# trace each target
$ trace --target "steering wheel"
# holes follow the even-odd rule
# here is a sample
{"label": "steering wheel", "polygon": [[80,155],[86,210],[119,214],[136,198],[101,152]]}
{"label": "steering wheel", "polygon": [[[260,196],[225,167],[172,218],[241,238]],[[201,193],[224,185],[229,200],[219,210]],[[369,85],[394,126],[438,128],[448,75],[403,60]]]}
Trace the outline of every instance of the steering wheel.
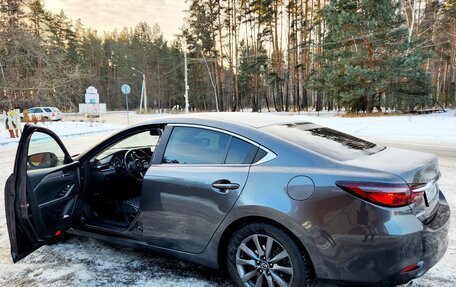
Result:
{"label": "steering wheel", "polygon": [[137,180],[142,181],[146,172],[150,165],[149,160],[150,160],[147,155],[143,150],[133,149],[126,152],[124,158],[124,164],[127,174]]}

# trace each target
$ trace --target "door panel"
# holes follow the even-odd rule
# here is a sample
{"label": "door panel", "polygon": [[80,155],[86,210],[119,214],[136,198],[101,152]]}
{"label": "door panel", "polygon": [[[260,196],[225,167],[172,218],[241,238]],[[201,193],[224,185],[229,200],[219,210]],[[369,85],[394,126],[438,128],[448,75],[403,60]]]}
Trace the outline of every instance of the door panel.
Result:
{"label": "door panel", "polygon": [[[142,193],[142,211],[139,220],[143,226],[143,237],[151,245],[194,253],[199,253],[203,251],[218,226],[237,200],[246,182],[250,166],[227,166],[223,165],[209,166],[187,165],[151,165],[144,179]],[[218,189],[213,187],[213,183],[224,184],[238,184],[239,188],[235,189],[223,188]]]}
{"label": "door panel", "polygon": [[53,132],[41,127],[25,125],[18,147],[13,174],[8,179],[5,189],[5,206],[8,231],[11,247],[11,254],[14,262],[18,261],[70,227],[72,223],[80,218],[82,211],[82,201],[80,197],[80,187],[79,162],[73,162],[59,138]]}
{"label": "door panel", "polygon": [[59,168],[53,171],[46,170],[43,172],[42,170],[34,171],[28,171],[28,177],[31,185],[35,187],[33,191],[36,201],[39,205],[57,198],[62,197],[58,195],[66,186],[66,184],[70,184],[77,180],[78,175],[77,170],[74,163],[68,165],[63,168]]}
{"label": "door panel", "polygon": [[40,238],[51,238],[59,232],[68,228],[71,223],[82,213],[82,202],[80,197],[79,166],[79,162],[73,162],[57,169],[50,171],[45,169],[28,171],[28,179],[30,184],[29,197],[32,213],[34,215],[33,220],[36,232]]}

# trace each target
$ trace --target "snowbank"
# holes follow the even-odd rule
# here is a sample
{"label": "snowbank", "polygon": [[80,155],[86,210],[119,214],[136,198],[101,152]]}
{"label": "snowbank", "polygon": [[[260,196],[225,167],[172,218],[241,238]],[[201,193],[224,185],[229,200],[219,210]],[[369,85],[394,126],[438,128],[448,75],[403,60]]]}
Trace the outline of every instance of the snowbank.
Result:
{"label": "snowbank", "polygon": [[[124,125],[118,124],[107,123],[89,122],[75,122],[53,122],[37,123],[37,127],[38,126],[44,127],[53,131],[60,137],[77,136],[96,133],[104,133],[114,131],[124,127]],[[0,146],[11,144],[16,144],[19,140],[19,138],[10,139],[8,132],[4,129],[0,129]]]}

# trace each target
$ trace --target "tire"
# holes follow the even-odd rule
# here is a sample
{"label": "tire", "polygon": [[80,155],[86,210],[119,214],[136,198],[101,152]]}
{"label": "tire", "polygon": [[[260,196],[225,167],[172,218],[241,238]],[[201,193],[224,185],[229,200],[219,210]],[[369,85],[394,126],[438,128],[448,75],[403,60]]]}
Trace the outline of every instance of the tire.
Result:
{"label": "tire", "polygon": [[[226,264],[228,273],[236,286],[242,287],[249,286],[255,286],[256,283],[262,282],[261,286],[270,286],[272,280],[274,286],[302,287],[307,286],[314,286],[310,268],[310,264],[303,250],[301,250],[296,242],[285,232],[281,229],[273,225],[266,223],[252,223],[243,226],[233,233],[228,243],[226,258]],[[257,246],[261,246],[259,252]]]}

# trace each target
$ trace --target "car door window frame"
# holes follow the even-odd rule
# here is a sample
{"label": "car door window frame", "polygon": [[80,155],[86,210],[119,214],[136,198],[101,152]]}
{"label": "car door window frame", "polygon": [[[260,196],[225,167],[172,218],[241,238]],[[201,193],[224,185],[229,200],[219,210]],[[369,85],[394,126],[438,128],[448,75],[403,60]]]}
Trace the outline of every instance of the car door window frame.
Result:
{"label": "car door window frame", "polygon": [[[276,154],[267,148],[245,137],[229,131],[218,128],[208,126],[193,124],[171,124],[173,123],[167,125],[165,131],[162,136],[163,144],[160,145],[156,151],[156,153],[152,162],[153,165],[185,166],[191,167],[192,166],[206,166],[210,167],[233,166],[244,166],[257,165],[273,159],[277,157]],[[218,164],[200,163],[193,163],[189,164],[183,163],[163,163],[162,161],[173,131],[175,127],[184,127],[193,128],[204,129],[221,133],[227,135],[231,137],[229,141],[227,149],[225,152],[223,163]],[[256,162],[252,163],[239,163],[241,164],[229,163],[230,164],[225,163],[228,153],[230,149],[231,142],[233,137],[246,142],[256,147],[265,151],[266,155],[260,160]]]}
{"label": "car door window frame", "polygon": [[126,129],[119,133],[113,135],[107,138],[94,146],[85,153],[77,156],[78,161],[87,161],[98,155],[106,149],[127,138],[136,134],[150,130],[158,128],[165,128],[165,132],[161,135],[158,142],[157,142],[153,157],[155,157],[155,153],[159,148],[165,138],[166,128],[166,124],[152,124],[148,125],[140,126],[133,128]]}
{"label": "car door window frame", "polygon": [[38,126],[26,125],[28,129],[33,129],[28,138],[26,139],[24,147],[17,147],[19,148],[17,149],[22,148],[26,151],[27,151],[24,155],[20,154],[17,155],[17,158],[15,162],[14,171],[16,173],[20,171],[19,169],[23,166],[16,166],[16,164],[21,164],[19,165],[25,164],[25,171],[27,172],[26,164],[27,164],[28,155],[28,151],[30,144],[31,139],[34,133],[36,132],[40,132],[45,134],[51,137],[59,146],[63,152],[65,156],[63,165],[64,164],[68,164],[73,162],[73,160],[70,155],[63,143],[57,135],[53,132],[52,131]]}

